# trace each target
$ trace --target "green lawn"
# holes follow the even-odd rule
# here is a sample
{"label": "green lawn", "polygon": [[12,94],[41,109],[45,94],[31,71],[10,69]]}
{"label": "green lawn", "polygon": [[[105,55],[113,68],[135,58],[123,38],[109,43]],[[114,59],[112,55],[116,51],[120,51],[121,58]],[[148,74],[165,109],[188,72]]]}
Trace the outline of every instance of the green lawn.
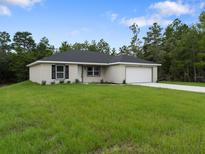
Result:
{"label": "green lawn", "polygon": [[205,81],[204,83],[200,82],[187,82],[173,81],[161,81],[160,83],[172,84],[185,85],[194,86],[198,86],[205,87]]}
{"label": "green lawn", "polygon": [[137,86],[107,85],[83,85],[79,84],[42,86],[27,82],[22,83],[0,88],[0,153],[19,154],[27,153],[30,154],[44,153],[42,154],[61,153],[69,154],[76,153],[156,153],[197,154],[205,152],[205,94],[187,92],[163,89],[159,89]]}

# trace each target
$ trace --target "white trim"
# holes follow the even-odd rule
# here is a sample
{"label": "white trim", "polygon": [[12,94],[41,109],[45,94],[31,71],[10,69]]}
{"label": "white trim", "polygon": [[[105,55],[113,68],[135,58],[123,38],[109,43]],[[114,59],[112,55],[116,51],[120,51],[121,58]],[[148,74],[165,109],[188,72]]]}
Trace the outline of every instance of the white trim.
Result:
{"label": "white trim", "polygon": [[[88,78],[89,77],[100,77],[101,75],[101,67],[99,66],[87,66],[86,73]],[[99,67],[99,75],[95,75],[95,67]],[[92,75],[88,75],[88,67],[91,67],[92,69]]]}
{"label": "white trim", "polygon": [[52,63],[50,64],[81,64],[84,65],[82,64],[87,65],[105,65],[106,66],[110,64],[108,63],[94,63],[80,62],[73,62],[59,61],[36,61],[32,63],[27,65],[27,67],[28,67],[41,63],[48,64]]}
{"label": "white trim", "polygon": [[[56,80],[64,80],[65,78],[65,65],[55,65],[56,67]],[[63,67],[63,71],[57,71],[57,67],[59,66],[62,66]],[[59,73],[63,73],[63,78],[58,78],[57,75]]]}
{"label": "white trim", "polygon": [[90,62],[92,63],[82,62],[74,62],[58,61],[36,61],[32,63],[27,65],[27,67],[29,67],[40,63],[47,64],[74,64],[89,65],[101,65],[105,66],[116,65],[120,64],[125,65],[133,65],[148,66],[161,66],[161,64],[157,64],[141,63],[137,63],[123,62],[107,63],[94,63]]}
{"label": "white trim", "polygon": [[157,64],[143,63],[138,63],[124,62],[117,62],[113,63],[109,63],[109,65],[119,65],[117,64],[126,65],[134,65],[147,66],[161,66],[161,64]]}

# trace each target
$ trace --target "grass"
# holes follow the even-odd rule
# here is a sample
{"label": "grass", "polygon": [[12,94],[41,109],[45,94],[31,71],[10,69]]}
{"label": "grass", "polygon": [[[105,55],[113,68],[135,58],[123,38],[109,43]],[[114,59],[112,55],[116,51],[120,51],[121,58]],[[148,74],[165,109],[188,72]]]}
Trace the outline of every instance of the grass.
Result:
{"label": "grass", "polygon": [[27,153],[31,154],[42,153],[48,154],[53,153],[109,153],[155,153],[159,154],[163,153],[177,153],[181,154],[196,153],[204,153],[205,149],[205,95],[203,94],[163,89],[159,89],[137,86],[107,85],[96,85],[66,84],[46,86],[42,86],[28,82],[25,82],[0,88],[0,153]]}
{"label": "grass", "polygon": [[185,85],[192,86],[196,86],[205,87],[205,82],[188,82],[174,81],[162,81],[159,83],[172,84]]}

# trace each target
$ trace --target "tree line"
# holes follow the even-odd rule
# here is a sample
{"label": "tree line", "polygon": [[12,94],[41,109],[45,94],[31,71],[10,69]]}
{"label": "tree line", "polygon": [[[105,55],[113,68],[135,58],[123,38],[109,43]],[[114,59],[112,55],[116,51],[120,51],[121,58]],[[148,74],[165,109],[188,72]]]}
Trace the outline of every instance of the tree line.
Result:
{"label": "tree line", "polygon": [[26,65],[32,62],[59,52],[68,52],[72,50],[82,50],[82,52],[87,50],[97,52],[113,55],[130,55],[134,56],[158,63],[163,64],[159,69],[159,80],[189,81],[200,82],[205,82],[205,12],[202,12],[199,17],[199,21],[192,25],[188,25],[177,19],[163,29],[158,23],[154,23],[149,28],[145,36],[141,39],[139,38],[140,28],[135,24],[129,27],[133,35],[129,45],[125,45],[117,49],[110,47],[109,43],[102,39],[99,41],[86,41],[82,43],[77,43],[71,44],[67,42],[62,42],[59,48],[57,49],[52,45],[50,44],[48,39],[44,36],[37,44],[34,40],[31,33],[27,32],[16,32],[12,39],[11,38],[10,34],[4,31],[0,33],[0,83],[24,81],[28,79],[28,69]]}

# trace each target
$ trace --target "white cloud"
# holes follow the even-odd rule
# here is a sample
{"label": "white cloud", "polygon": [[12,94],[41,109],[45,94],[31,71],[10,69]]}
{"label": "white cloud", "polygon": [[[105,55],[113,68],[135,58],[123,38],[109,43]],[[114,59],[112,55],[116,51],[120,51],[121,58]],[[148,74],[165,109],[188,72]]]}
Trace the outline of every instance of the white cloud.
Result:
{"label": "white cloud", "polygon": [[175,2],[173,1],[164,1],[162,2],[158,2],[154,4],[151,5],[150,8],[155,10],[156,11],[162,16],[178,16],[186,14],[190,14],[193,13],[194,10],[187,4],[184,4],[180,1]]}
{"label": "white cloud", "polygon": [[123,18],[121,21],[121,23],[127,26],[132,26],[130,25],[136,24],[140,27],[150,26],[154,23],[157,22],[159,24],[164,26],[169,24],[170,22],[171,24],[171,20],[165,19],[162,18],[156,15],[156,16],[147,17],[141,16],[142,17],[127,18],[129,19]]}
{"label": "white cloud", "polygon": [[113,22],[116,21],[119,15],[118,14],[111,11],[108,11],[104,14],[102,15],[106,17]]}
{"label": "white cloud", "polygon": [[28,8],[29,9],[34,5],[41,2],[43,0],[0,0],[0,15],[7,15],[7,16],[11,15],[11,10],[10,12],[9,6],[16,6],[24,8]]}
{"label": "white cloud", "polygon": [[116,13],[112,13],[111,16],[111,21],[113,22],[118,18],[118,14]]}
{"label": "white cloud", "polygon": [[7,6],[1,5],[0,6],[0,15],[5,16],[10,16],[11,15],[11,11],[10,10]]}
{"label": "white cloud", "polygon": [[[128,18],[122,18],[121,20],[121,24],[123,24],[127,26],[129,26],[135,23],[136,24],[140,27],[150,26],[154,23],[156,22],[161,25],[164,26],[165,26],[172,22],[172,17],[178,17],[182,15],[191,14],[194,12],[195,8],[194,6],[191,7],[190,5],[182,3],[182,0],[175,1],[165,0],[167,1],[163,1],[152,4],[148,7],[148,14],[147,14],[144,16],[139,16]],[[201,8],[204,5],[204,4],[201,4]]]}
{"label": "white cloud", "polygon": [[0,0],[0,3],[10,5],[14,5],[19,6],[25,8],[30,7],[37,3],[41,2],[41,0]]}
{"label": "white cloud", "polygon": [[134,24],[134,23],[138,25],[140,27],[146,26],[147,25],[147,21],[146,21],[145,17],[141,16],[143,17],[138,17],[130,18],[126,19],[128,18],[122,18],[121,23],[127,26],[130,26]]}

